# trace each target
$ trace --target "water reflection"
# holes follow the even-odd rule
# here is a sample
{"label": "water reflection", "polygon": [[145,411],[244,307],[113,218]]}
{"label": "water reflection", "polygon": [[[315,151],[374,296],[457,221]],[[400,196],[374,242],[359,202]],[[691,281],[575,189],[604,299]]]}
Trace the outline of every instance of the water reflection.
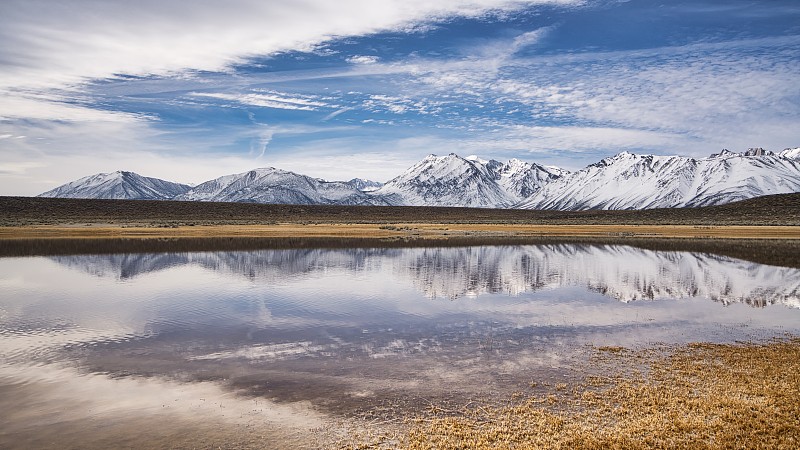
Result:
{"label": "water reflection", "polygon": [[800,273],[798,269],[764,265],[724,256],[700,253],[642,250],[631,246],[553,245],[428,248],[317,249],[64,256],[0,259],[1,283],[5,284],[0,325],[1,353],[10,360],[56,361],[68,351],[102,348],[144,346],[143,354],[177,346],[187,361],[239,358],[260,361],[319,357],[360,358],[470,351],[483,348],[482,340],[491,335],[493,353],[504,352],[503,342],[547,343],[555,348],[564,343],[629,344],[699,340],[729,341],[800,330]]}
{"label": "water reflection", "polygon": [[581,286],[623,302],[647,299],[707,298],[724,304],[743,303],[758,307],[777,304],[800,309],[800,270],[760,264],[714,254],[644,250],[627,246],[563,245],[493,246],[452,248],[263,250],[259,251],[56,256],[50,258],[62,265],[98,276],[124,280],[177,266],[197,266],[232,276],[245,277],[256,283],[274,283],[333,270],[357,273],[367,272],[401,279],[418,289],[431,299],[444,298],[476,297],[488,293],[502,293],[517,296],[527,292],[569,286]]}
{"label": "water reflection", "polygon": [[[800,331],[800,270],[705,253],[645,250],[621,245],[552,244],[548,245],[417,248],[360,248],[156,253],[0,258],[0,407],[16,408],[23,417],[41,418],[34,409],[57,398],[59,409],[46,409],[47,418],[81,404],[97,412],[123,408],[114,389],[128,389],[134,379],[138,399],[124,401],[137,411],[161,411],[163,397],[181,391],[184,417],[211,398],[242,417],[253,405],[236,399],[270,399],[270,411],[282,411],[275,403],[294,405],[285,412],[302,423],[323,421],[318,412],[350,414],[359,408],[369,409],[387,399],[451,396],[471,397],[480,393],[511,392],[544,375],[567,376],[586,360],[586,344],[631,346],[659,342],[760,340]],[[11,426],[27,431],[27,422],[0,424],[0,439]],[[93,397],[74,386],[98,386]],[[197,388],[181,390],[187,383]]]}

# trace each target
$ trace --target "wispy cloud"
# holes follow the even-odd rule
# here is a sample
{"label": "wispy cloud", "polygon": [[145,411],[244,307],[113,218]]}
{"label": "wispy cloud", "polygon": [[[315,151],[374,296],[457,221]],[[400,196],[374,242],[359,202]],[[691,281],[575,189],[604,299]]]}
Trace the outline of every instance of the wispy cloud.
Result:
{"label": "wispy cloud", "polygon": [[439,102],[431,99],[405,95],[401,96],[388,95],[384,94],[375,94],[370,96],[362,102],[360,106],[370,112],[388,112],[400,115],[412,112],[424,115],[435,114],[441,110]]}
{"label": "wispy cloud", "polygon": [[406,29],[410,25],[452,16],[473,17],[500,10],[512,10],[536,4],[575,4],[579,2],[566,0],[453,0],[433,2],[420,0],[346,0],[334,3],[323,0],[312,0],[300,3],[233,0],[223,4],[215,2],[196,2],[192,7],[156,0],[144,0],[137,2],[97,2],[90,0],[78,0],[66,3],[54,0],[31,2],[23,0],[7,0],[0,5],[0,28],[4,44],[0,52],[4,67],[0,86],[61,87],[87,80],[107,78],[119,74],[144,75],[165,75],[185,70],[220,71],[251,56],[273,54],[280,51],[309,50],[335,36],[360,36],[381,31]]}
{"label": "wispy cloud", "polygon": [[[486,114],[470,116],[470,126],[507,133],[512,123],[537,132],[530,149],[545,148],[569,151],[585,148],[630,148],[704,154],[719,147],[748,143],[779,147],[797,138],[795,129],[800,115],[800,84],[793,81],[800,70],[799,38],[761,39],[690,45],[642,50],[514,58],[515,41],[536,41],[535,36],[521,36],[493,47],[507,49],[498,56],[481,46],[472,59],[436,60],[409,60],[406,66],[395,64],[398,73],[403,71],[420,86],[406,89],[427,100],[442,99],[446,103],[486,109]],[[507,145],[516,149],[520,141],[509,134]],[[445,106],[443,115],[458,115],[457,111]],[[419,99],[413,95],[402,100],[407,103]]]}
{"label": "wispy cloud", "polygon": [[329,104],[313,99],[316,97],[292,97],[275,92],[261,93],[248,93],[240,94],[195,92],[190,94],[190,96],[230,101],[245,105],[279,109],[309,111],[315,111],[321,107],[325,107]]}
{"label": "wispy cloud", "polygon": [[325,116],[322,120],[324,122],[332,119],[348,111],[350,111],[354,109],[353,107],[346,107],[339,109]]}
{"label": "wispy cloud", "polygon": [[[154,128],[156,116],[138,113],[135,109],[115,109],[107,99],[90,97],[99,90],[92,82],[126,84],[131,76],[177,81],[190,85],[203,84],[209,72],[234,74],[233,66],[246,64],[253,58],[295,51],[312,51],[331,40],[351,36],[364,36],[384,31],[425,32],[428,23],[454,17],[480,17],[537,5],[578,5],[579,0],[451,0],[434,2],[419,0],[346,0],[338,2],[315,0],[300,2],[266,2],[258,0],[234,0],[227,2],[195,2],[191,6],[159,0],[143,0],[138,2],[79,0],[67,2],[52,0],[7,0],[0,3],[0,117],[11,134],[20,135],[26,127],[34,125],[55,130],[60,122],[114,124],[87,128],[84,141],[80,144],[70,131],[57,147],[65,149],[64,142],[75,142],[75,154],[90,154],[86,149],[118,145],[121,136],[138,135],[124,146],[131,152],[137,152],[149,138],[165,131]],[[246,106],[282,110],[312,111],[330,107],[340,111],[348,105],[328,105],[326,101],[288,94],[248,91],[209,91],[195,87],[195,99],[202,98]],[[379,59],[363,54],[351,56],[352,66],[369,67]],[[3,159],[10,160],[18,147],[3,139]],[[173,152],[192,143],[173,146],[162,142],[162,151]],[[172,99],[173,105],[181,105],[181,99]],[[75,124],[70,130],[83,128]]]}
{"label": "wispy cloud", "polygon": [[541,153],[567,150],[578,153],[590,150],[595,151],[611,148],[617,151],[626,150],[638,150],[644,148],[669,151],[676,142],[690,143],[690,139],[682,135],[659,131],[610,127],[564,126],[555,127],[518,125],[500,128],[483,138],[475,140],[469,144],[476,148],[486,148],[498,150],[516,150],[528,153]]}
{"label": "wispy cloud", "polygon": [[[36,2],[9,0],[0,3],[0,95],[7,96],[22,90],[74,89],[91,80],[112,78],[120,74],[172,76],[187,71],[225,71],[233,64],[245,62],[249,57],[285,51],[310,50],[335,36],[357,36],[394,29],[401,30],[418,23],[450,16],[475,16],[498,10],[515,9],[534,4],[571,4],[576,2],[564,0],[455,0],[436,2],[417,0],[348,0],[336,3],[320,0],[296,3],[237,0],[223,4],[212,2],[198,2],[187,8],[169,2],[146,0],[137,3],[109,1],[98,4],[91,0],[78,0],[67,3],[53,0]],[[76,107],[65,109],[55,99],[25,97],[27,104],[3,108],[5,117],[20,117],[30,113],[39,117],[43,115],[39,110],[52,105],[62,110],[59,117],[84,117],[87,113]],[[10,99],[19,104],[23,100],[15,95]],[[365,62],[367,57],[355,57],[354,61]]]}
{"label": "wispy cloud", "polygon": [[50,93],[33,93],[5,92],[0,91],[0,102],[3,106],[0,110],[0,120],[10,121],[19,120],[39,120],[81,122],[120,122],[130,123],[134,122],[152,120],[153,118],[143,114],[132,113],[101,109],[93,106],[77,103],[66,95]]}
{"label": "wispy cloud", "polygon": [[[442,151],[549,158],[553,153],[596,156],[625,149],[698,156],[726,147],[762,146],[775,149],[798,144],[800,124],[800,39],[792,25],[739,29],[757,19],[739,17],[744,9],[771,18],[798,13],[791,4],[744,3],[718,10],[714,2],[677,2],[659,29],[625,29],[632,41],[620,43],[600,32],[617,22],[615,14],[648,11],[648,2],[481,0],[363,0],[284,2],[237,0],[228,3],[200,2],[188,8],[159,0],[137,2],[78,0],[72,2],[8,0],[0,3],[0,165],[9,168],[0,184],[38,194],[42,180],[86,175],[90,170],[127,168],[158,177],[157,161],[193,163],[192,174],[219,173],[212,158],[224,158],[226,171],[270,163],[328,178],[335,168],[348,175],[366,175],[377,166],[386,174],[426,153]],[[660,32],[664,35],[655,45],[645,41]],[[587,30],[583,25],[596,18],[602,20]],[[151,163],[136,165],[136,154]],[[706,30],[695,14],[705,14]]]}
{"label": "wispy cloud", "polygon": [[23,175],[31,170],[42,166],[44,164],[35,162],[21,161],[23,162],[6,162],[0,163],[0,174],[7,176],[12,175]]}

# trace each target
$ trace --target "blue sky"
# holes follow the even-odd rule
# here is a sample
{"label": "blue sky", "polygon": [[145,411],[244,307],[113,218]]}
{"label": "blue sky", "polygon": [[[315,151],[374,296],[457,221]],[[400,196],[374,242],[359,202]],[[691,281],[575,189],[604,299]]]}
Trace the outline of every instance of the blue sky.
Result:
{"label": "blue sky", "polygon": [[175,181],[194,183],[257,167],[273,166],[327,179],[369,178],[384,182],[426,155],[454,153],[504,160],[514,158],[576,169],[621,151],[704,157],[723,148],[740,151],[757,145],[773,150],[800,146],[800,2],[772,1],[455,0],[434,2],[418,0],[195,1],[191,2],[71,0],[4,0],[0,5],[0,195],[34,195],[81,176],[122,169]]}

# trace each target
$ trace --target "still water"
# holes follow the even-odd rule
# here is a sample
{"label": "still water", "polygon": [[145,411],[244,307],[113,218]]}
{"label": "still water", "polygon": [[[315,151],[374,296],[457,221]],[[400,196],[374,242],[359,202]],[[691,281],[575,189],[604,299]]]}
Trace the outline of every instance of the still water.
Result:
{"label": "still water", "polygon": [[535,382],[554,382],[593,370],[587,361],[598,346],[645,347],[700,341],[715,342],[762,341],[800,332],[800,269],[765,265],[707,253],[653,251],[618,245],[549,245],[430,248],[366,248],[122,254],[0,258],[0,410],[5,412],[0,428],[0,447],[214,446],[220,443],[262,447],[321,446],[344,424],[367,420],[391,420],[424,407],[432,399],[463,404],[471,399],[505,395]]}

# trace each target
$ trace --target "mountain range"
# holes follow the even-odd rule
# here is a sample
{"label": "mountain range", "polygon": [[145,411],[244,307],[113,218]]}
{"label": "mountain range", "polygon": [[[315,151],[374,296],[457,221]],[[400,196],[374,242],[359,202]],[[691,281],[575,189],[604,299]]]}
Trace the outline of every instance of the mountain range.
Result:
{"label": "mountain range", "polygon": [[384,196],[370,194],[363,190],[374,186],[374,182],[357,179],[346,182],[335,181],[331,182],[302,175],[293,172],[272,168],[260,168],[243,173],[225,176],[199,184],[193,188],[174,197],[173,200],[194,201],[249,202],[260,203],[309,204],[372,205],[388,206],[393,204]]}
{"label": "mountain range", "polygon": [[623,152],[574,172],[513,159],[507,162],[484,160],[476,156],[461,157],[452,153],[445,156],[430,155],[385,184],[356,178],[349,181],[328,181],[276,168],[261,168],[242,173],[223,176],[192,187],[122,171],[85,177],[43,193],[42,197],[137,199],[304,204],[403,206],[443,206],[564,210],[609,209],[637,209],[717,205],[765,195],[800,192],[800,148],[787,149],[777,154],[760,148],[752,148],[740,154],[726,150],[700,159],[677,156],[640,155]]}

